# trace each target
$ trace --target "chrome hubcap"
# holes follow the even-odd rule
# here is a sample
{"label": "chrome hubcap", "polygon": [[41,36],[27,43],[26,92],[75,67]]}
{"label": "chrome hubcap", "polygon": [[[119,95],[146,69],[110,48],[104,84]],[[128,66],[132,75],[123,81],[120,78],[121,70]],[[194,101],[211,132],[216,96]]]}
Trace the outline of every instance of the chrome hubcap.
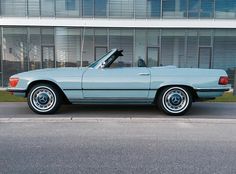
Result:
{"label": "chrome hubcap", "polygon": [[55,94],[50,88],[44,87],[39,87],[34,90],[31,95],[31,102],[34,108],[37,110],[42,112],[45,111],[45,112],[49,110],[53,107],[54,107],[56,98]]}
{"label": "chrome hubcap", "polygon": [[165,108],[170,112],[175,113],[179,113],[183,111],[187,108],[189,102],[189,98],[187,93],[181,88],[175,87],[177,88],[171,88],[165,92],[164,96],[163,97],[163,103]]}

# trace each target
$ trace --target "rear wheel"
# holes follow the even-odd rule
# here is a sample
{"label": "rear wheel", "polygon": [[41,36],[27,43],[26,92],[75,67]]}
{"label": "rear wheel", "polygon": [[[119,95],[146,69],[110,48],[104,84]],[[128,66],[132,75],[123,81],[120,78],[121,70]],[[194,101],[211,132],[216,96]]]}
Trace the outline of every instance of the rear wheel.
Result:
{"label": "rear wheel", "polygon": [[32,111],[39,114],[52,114],[56,112],[59,108],[61,104],[61,100],[62,100],[61,96],[58,90],[54,86],[47,84],[38,84],[34,86],[30,89],[30,90],[27,97],[28,104]]}
{"label": "rear wheel", "polygon": [[169,115],[179,116],[180,115],[184,115],[190,108],[192,104],[192,96],[188,88],[184,87],[179,87],[175,86],[177,87],[167,87],[165,88],[159,93],[157,102],[158,102],[157,104],[160,110]]}

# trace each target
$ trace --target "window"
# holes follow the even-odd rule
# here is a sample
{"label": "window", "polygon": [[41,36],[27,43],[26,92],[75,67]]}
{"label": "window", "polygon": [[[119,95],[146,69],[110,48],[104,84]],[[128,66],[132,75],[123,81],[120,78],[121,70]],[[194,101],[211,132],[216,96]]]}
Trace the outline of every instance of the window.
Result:
{"label": "window", "polygon": [[91,17],[94,16],[94,0],[83,0],[83,16],[87,17]]}
{"label": "window", "polygon": [[27,14],[27,9],[26,0],[2,0],[0,1],[1,5],[1,12],[3,16],[18,16],[16,17],[26,16]]}
{"label": "window", "polygon": [[39,17],[40,15],[40,0],[28,0],[28,16],[33,17]]}
{"label": "window", "polygon": [[200,4],[200,0],[189,0],[189,7],[188,14],[189,18],[198,18],[199,16]]}
{"label": "window", "polygon": [[129,18],[133,18],[134,14],[133,10],[134,4],[134,0],[110,0],[110,16],[113,17],[118,17]]}
{"label": "window", "polygon": [[202,0],[201,3],[200,17],[203,18],[211,18],[213,17],[214,1],[215,0]]}
{"label": "window", "polygon": [[135,2],[135,18],[146,18],[146,12],[147,6],[146,1],[142,0],[137,0],[133,1]]}
{"label": "window", "polygon": [[229,19],[236,18],[236,10],[235,12],[236,6],[236,1],[234,0],[216,0],[215,3],[215,17],[218,18],[222,18]]}
{"label": "window", "polygon": [[160,17],[161,7],[161,0],[147,0],[147,17],[152,18],[158,18]]}
{"label": "window", "polygon": [[76,7],[75,9],[76,5],[75,0],[65,0],[65,4],[66,10],[76,10]]}
{"label": "window", "polygon": [[184,18],[188,15],[186,15],[187,9],[187,0],[164,0],[162,1],[163,5],[163,18]]}
{"label": "window", "polygon": [[79,0],[56,0],[56,16],[59,17],[79,17]]}
{"label": "window", "polygon": [[29,69],[32,70],[41,68],[41,41],[40,28],[34,28],[30,27],[28,31],[29,31],[29,44],[28,48],[29,52]]}
{"label": "window", "polygon": [[55,31],[55,39],[56,55],[56,59],[57,67],[76,67],[80,57],[80,29],[74,28],[69,28],[57,27]]}
{"label": "window", "polygon": [[41,16],[46,17],[51,17],[55,16],[55,9],[54,9],[55,7],[54,0],[41,0]]}
{"label": "window", "polygon": [[28,70],[27,48],[27,28],[25,27],[17,27],[15,28],[3,28],[3,44],[4,42],[3,49],[4,58],[3,63],[3,72],[4,72],[3,76],[4,86],[7,86],[8,80],[11,75],[19,73]]}
{"label": "window", "polygon": [[95,0],[94,5],[95,3],[95,17],[106,17],[107,15],[107,0]]}

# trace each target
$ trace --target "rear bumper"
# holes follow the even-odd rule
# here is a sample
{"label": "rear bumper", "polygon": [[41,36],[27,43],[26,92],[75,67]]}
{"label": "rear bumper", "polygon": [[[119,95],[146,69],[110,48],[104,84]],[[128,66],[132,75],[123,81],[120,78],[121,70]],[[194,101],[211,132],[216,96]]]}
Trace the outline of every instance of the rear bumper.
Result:
{"label": "rear bumper", "polygon": [[225,92],[230,90],[230,88],[222,88],[210,89],[203,88],[199,89],[195,89],[198,97],[200,100],[205,99],[213,99],[217,97],[222,96],[224,93]]}
{"label": "rear bumper", "polygon": [[20,96],[25,97],[26,95],[26,90],[22,89],[15,89],[7,88],[7,90],[5,90],[17,96]]}
{"label": "rear bumper", "polygon": [[219,88],[213,89],[203,88],[194,89],[197,91],[195,92],[225,92],[230,90],[230,88]]}

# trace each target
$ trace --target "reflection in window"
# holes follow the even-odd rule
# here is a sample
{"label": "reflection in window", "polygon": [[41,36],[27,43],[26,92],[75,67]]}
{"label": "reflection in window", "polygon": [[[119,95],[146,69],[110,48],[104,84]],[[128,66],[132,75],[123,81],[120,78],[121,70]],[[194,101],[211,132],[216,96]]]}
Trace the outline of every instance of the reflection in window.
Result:
{"label": "reflection in window", "polygon": [[41,40],[40,32],[40,28],[29,28],[29,34],[30,40],[28,48],[29,52],[29,69],[32,70],[41,68],[41,44],[40,40]]}
{"label": "reflection in window", "polygon": [[94,16],[94,0],[83,0],[83,16],[91,17]]}
{"label": "reflection in window", "polygon": [[162,33],[162,42],[161,46],[162,48],[161,53],[161,57],[160,64],[163,65],[175,65],[179,67],[183,67],[185,64],[185,31],[183,30],[164,30]]}
{"label": "reflection in window", "polygon": [[125,67],[129,67],[132,66],[133,48],[133,34],[132,30],[125,30],[119,29],[121,30],[113,29],[111,30],[110,31],[110,37],[109,42],[110,40],[109,47],[112,48],[118,48],[116,49],[124,50],[124,56],[123,56],[119,59],[121,63],[122,62],[123,62]]}
{"label": "reflection in window", "polygon": [[42,37],[41,35],[42,41],[42,61],[43,59],[42,66],[44,68],[51,68],[55,67],[55,55],[54,38],[54,32],[53,28],[43,28],[41,29]]}
{"label": "reflection in window", "polygon": [[57,67],[76,67],[78,62],[79,62],[80,52],[80,29],[58,27],[57,29],[56,27],[55,39],[56,55],[56,59]]}
{"label": "reflection in window", "polygon": [[95,17],[105,17],[107,14],[107,0],[95,0],[94,5],[95,3]]}
{"label": "reflection in window", "polygon": [[134,3],[133,5],[134,1],[135,0],[110,0],[110,8],[109,6],[110,10],[110,15],[111,17],[115,17],[132,18],[134,16],[133,11]]}
{"label": "reflection in window", "polygon": [[28,70],[27,50],[27,29],[18,27],[16,28],[4,28],[3,31],[3,44],[4,42],[3,49],[4,58],[3,63],[3,67],[4,77],[3,75],[4,82],[4,86],[7,86],[8,80],[9,77],[14,74]]}
{"label": "reflection in window", "polygon": [[56,16],[59,17],[78,17],[79,15],[79,0],[56,0]]}
{"label": "reflection in window", "polygon": [[163,18],[184,18],[188,15],[186,15],[187,9],[187,0],[164,0],[163,2],[162,0],[163,6]]}
{"label": "reflection in window", "polygon": [[227,19],[235,18],[236,16],[236,1],[234,0],[216,0],[215,3],[215,17],[218,18],[226,18],[224,19],[229,18]]}
{"label": "reflection in window", "polygon": [[75,10],[76,8],[75,9],[76,5],[75,0],[65,0],[65,4],[66,10]]}
{"label": "reflection in window", "polygon": [[188,14],[189,18],[198,18],[199,16],[200,2],[200,0],[189,0],[189,7]]}
{"label": "reflection in window", "polygon": [[26,0],[2,0],[0,1],[1,5],[1,14],[4,16],[25,16],[27,15]]}
{"label": "reflection in window", "polygon": [[28,16],[33,17],[39,17],[40,15],[40,9],[39,11],[40,7],[40,0],[28,0]]}
{"label": "reflection in window", "polygon": [[160,17],[161,7],[161,0],[147,0],[147,17],[152,18],[158,18]]}
{"label": "reflection in window", "polygon": [[55,16],[55,7],[54,0],[41,0],[41,16],[46,17],[51,17]]}
{"label": "reflection in window", "polygon": [[200,17],[203,18],[211,18],[213,17],[214,1],[215,0],[202,0],[201,3]]}
{"label": "reflection in window", "polygon": [[146,18],[146,12],[147,6],[146,1],[142,0],[137,0],[133,1],[135,2],[135,18]]}

